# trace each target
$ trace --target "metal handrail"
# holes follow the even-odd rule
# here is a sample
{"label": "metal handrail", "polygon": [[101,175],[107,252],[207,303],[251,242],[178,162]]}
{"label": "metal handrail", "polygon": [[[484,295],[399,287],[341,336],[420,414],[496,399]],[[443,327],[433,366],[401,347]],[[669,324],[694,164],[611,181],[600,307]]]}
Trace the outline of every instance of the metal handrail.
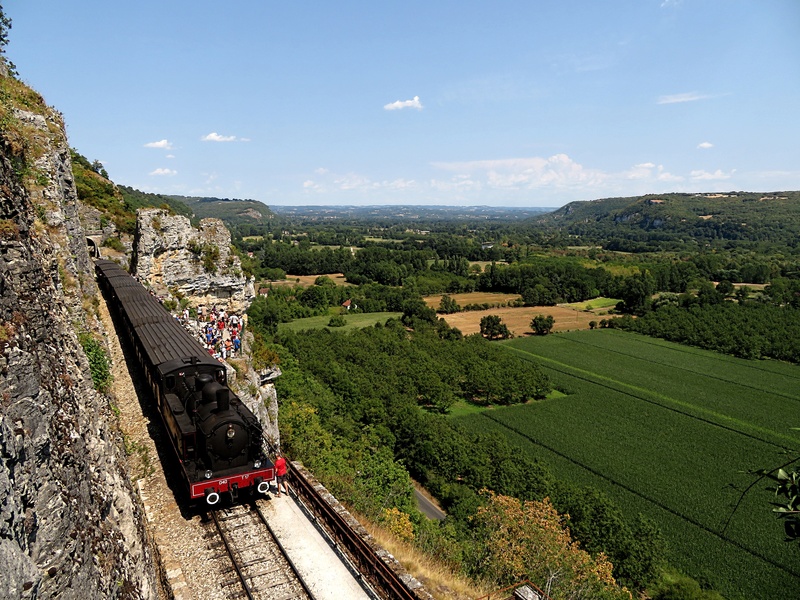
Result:
{"label": "metal handrail", "polygon": [[330,532],[332,536],[345,551],[359,571],[376,591],[388,600],[420,600],[420,596],[407,586],[395,571],[391,569],[367,542],[355,532],[342,515],[323,498],[315,488],[291,463],[287,463],[287,478],[297,493],[309,507],[316,517]]}

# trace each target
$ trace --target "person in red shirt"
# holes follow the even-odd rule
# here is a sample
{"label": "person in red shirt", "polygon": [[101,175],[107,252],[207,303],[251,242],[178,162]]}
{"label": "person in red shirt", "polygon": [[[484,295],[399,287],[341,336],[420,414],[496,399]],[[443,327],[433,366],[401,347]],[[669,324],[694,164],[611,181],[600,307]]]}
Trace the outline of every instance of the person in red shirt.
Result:
{"label": "person in red shirt", "polygon": [[281,496],[281,487],[283,486],[284,491],[288,496],[288,487],[285,482],[285,478],[287,471],[287,465],[283,456],[278,452],[274,465],[276,470],[277,486],[276,498]]}

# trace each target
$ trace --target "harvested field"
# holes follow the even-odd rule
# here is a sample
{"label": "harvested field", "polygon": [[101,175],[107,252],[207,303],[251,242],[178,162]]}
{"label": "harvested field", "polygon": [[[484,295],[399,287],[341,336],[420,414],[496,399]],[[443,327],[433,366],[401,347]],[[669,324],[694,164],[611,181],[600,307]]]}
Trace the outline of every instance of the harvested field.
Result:
{"label": "harvested field", "polygon": [[[472,292],[470,293],[465,293],[449,294],[449,296],[457,302],[462,307],[471,304],[485,304],[505,305],[520,298],[519,294],[494,293],[490,292]],[[439,294],[423,298],[427,305],[435,309],[439,307],[440,302],[443,295]]]}
{"label": "harvested field", "polygon": [[479,332],[481,318],[488,315],[498,315],[514,336],[519,337],[531,333],[530,323],[533,318],[539,314],[552,315],[555,320],[553,331],[564,331],[580,329],[589,329],[589,322],[593,320],[598,321],[601,317],[589,312],[580,311],[564,306],[544,306],[542,307],[523,307],[515,308],[511,307],[497,308],[479,311],[468,311],[446,315],[441,315],[451,327],[456,327],[465,335]]}

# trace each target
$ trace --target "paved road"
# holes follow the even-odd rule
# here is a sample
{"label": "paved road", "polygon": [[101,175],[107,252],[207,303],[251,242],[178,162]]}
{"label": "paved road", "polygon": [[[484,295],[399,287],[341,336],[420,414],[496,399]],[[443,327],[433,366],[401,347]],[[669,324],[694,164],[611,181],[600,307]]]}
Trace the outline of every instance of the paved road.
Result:
{"label": "paved road", "polygon": [[443,512],[415,488],[414,493],[418,508],[429,518],[435,520],[444,520],[447,514]]}

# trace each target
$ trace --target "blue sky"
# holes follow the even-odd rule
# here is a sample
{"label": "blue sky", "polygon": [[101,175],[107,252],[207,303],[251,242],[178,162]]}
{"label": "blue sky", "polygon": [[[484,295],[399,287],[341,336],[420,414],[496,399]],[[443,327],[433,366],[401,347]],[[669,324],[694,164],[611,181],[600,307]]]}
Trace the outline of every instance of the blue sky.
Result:
{"label": "blue sky", "polygon": [[675,191],[800,190],[800,0],[529,0],[480,2],[439,0],[303,2],[174,0],[101,1],[5,0],[2,7],[13,22],[6,54],[24,79],[65,116],[70,144],[91,160],[102,160],[113,181],[150,192],[255,199],[268,204],[428,204],[556,207],[575,200]]}

